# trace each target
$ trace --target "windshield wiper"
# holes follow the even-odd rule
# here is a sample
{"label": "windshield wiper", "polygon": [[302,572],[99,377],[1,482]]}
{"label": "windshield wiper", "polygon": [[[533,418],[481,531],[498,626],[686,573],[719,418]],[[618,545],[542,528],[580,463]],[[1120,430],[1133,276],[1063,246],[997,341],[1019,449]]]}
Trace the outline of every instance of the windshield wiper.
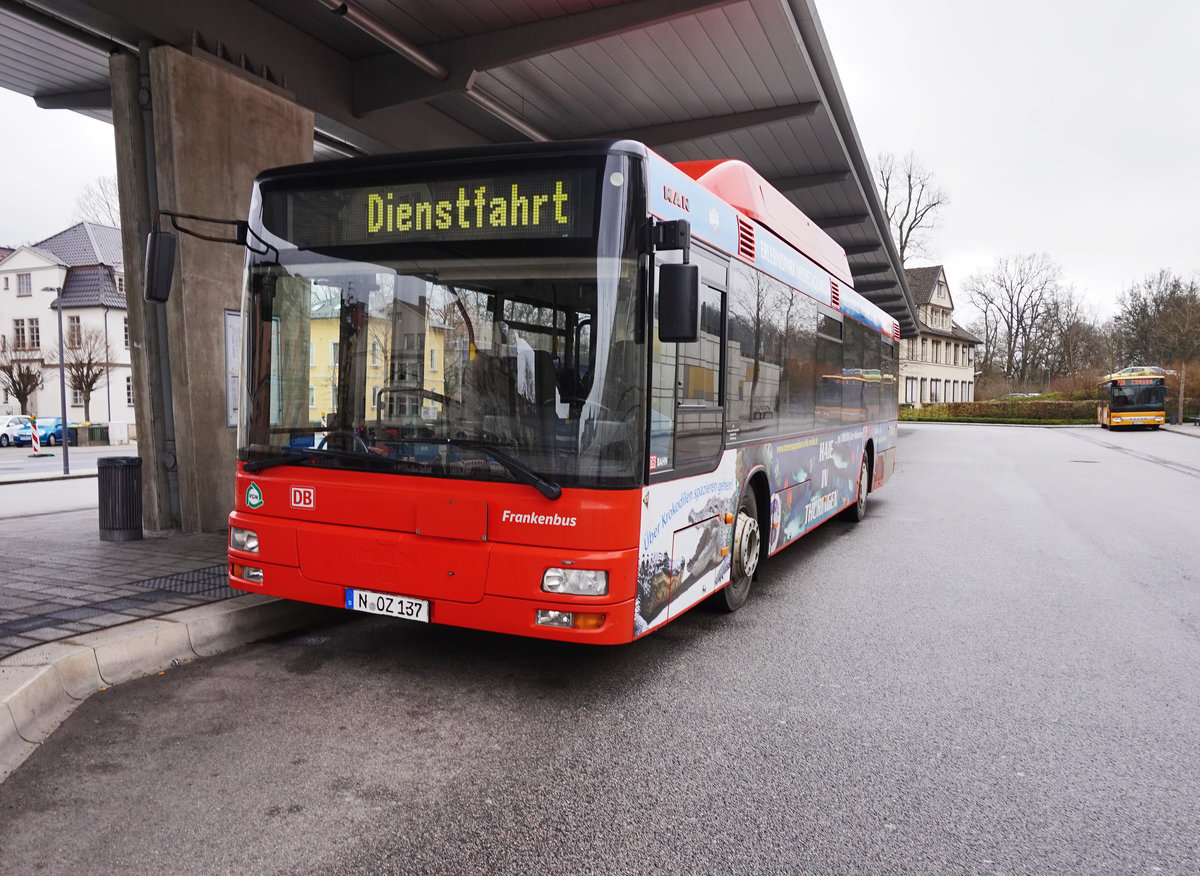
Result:
{"label": "windshield wiper", "polygon": [[244,472],[256,472],[282,465],[296,462],[306,458],[311,454],[297,450],[293,450],[276,456],[251,460],[245,463]]}
{"label": "windshield wiper", "polygon": [[303,450],[297,449],[285,451],[275,456],[251,460],[245,463],[244,471],[252,473],[282,465],[304,462],[315,464],[335,460],[343,462],[364,463],[375,469],[394,467],[394,461],[386,457],[374,454],[325,448],[319,449],[312,448]]}
{"label": "windshield wiper", "polygon": [[[546,479],[522,462],[504,452],[493,442],[482,439],[448,439],[427,438],[410,440],[415,444],[437,444],[480,449],[506,469],[519,482],[533,487],[550,500],[560,499],[562,487]],[[332,459],[354,462],[368,462],[374,467],[393,467],[394,461],[388,458],[351,451],[325,449],[289,450],[274,456],[251,460],[245,463],[244,471],[253,473],[278,466],[305,461],[313,464]]]}
{"label": "windshield wiper", "polygon": [[460,439],[454,438],[435,443],[444,443],[451,446],[476,448],[484,451],[504,467],[519,482],[533,487],[549,500],[559,500],[563,489],[557,484],[547,480],[530,467],[499,449],[495,443],[480,439]]}

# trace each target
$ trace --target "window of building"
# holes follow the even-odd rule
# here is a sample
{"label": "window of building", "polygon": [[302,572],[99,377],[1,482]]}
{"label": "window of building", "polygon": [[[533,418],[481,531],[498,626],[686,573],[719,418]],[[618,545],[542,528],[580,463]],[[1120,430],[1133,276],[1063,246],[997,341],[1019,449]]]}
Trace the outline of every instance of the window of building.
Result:
{"label": "window of building", "polygon": [[437,348],[431,348],[430,350],[429,367],[430,371],[436,372],[438,370],[437,357]]}
{"label": "window of building", "polygon": [[308,407],[311,409],[315,408],[315,385],[310,384],[308,394]]}
{"label": "window of building", "polygon": [[81,318],[76,315],[68,316],[67,337],[66,342],[68,347],[75,349],[80,347],[82,343],[82,335]]}
{"label": "window of building", "polygon": [[14,319],[13,324],[13,350],[21,350],[26,348],[25,319]]}
{"label": "window of building", "polygon": [[380,367],[381,363],[381,345],[378,339],[372,339],[370,347],[370,361],[371,367],[376,368]]}
{"label": "window of building", "polygon": [[928,389],[928,378],[920,378],[920,399],[922,404],[929,402]]}
{"label": "window of building", "polygon": [[83,392],[77,389],[72,389],[72,406],[77,407],[82,407],[84,404]]}
{"label": "window of building", "polygon": [[930,402],[937,404],[940,400],[940,385],[941,381],[938,379],[930,379]]}
{"label": "window of building", "polygon": [[921,342],[921,361],[928,361],[928,339],[922,337]]}
{"label": "window of building", "polygon": [[126,316],[123,320],[124,348],[129,349],[130,347],[129,321]]}
{"label": "window of building", "polygon": [[28,344],[30,349],[36,349],[40,348],[40,334],[39,319],[35,318],[31,318],[27,320],[28,326]]}
{"label": "window of building", "polygon": [[32,293],[31,274],[27,273],[20,273],[17,275],[18,281],[18,296],[30,296]]}
{"label": "window of building", "polygon": [[10,287],[9,284],[9,277],[5,276],[3,279],[3,290],[8,291]]}
{"label": "window of building", "polygon": [[134,399],[132,377],[128,375],[125,379],[126,385],[126,396],[127,404],[130,408],[134,406]]}

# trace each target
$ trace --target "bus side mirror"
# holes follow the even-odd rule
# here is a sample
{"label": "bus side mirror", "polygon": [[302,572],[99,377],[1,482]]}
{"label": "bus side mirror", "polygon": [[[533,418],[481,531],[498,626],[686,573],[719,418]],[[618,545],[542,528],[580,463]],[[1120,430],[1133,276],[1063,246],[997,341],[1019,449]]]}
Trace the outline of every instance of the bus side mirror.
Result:
{"label": "bus side mirror", "polygon": [[658,295],[659,309],[658,318],[659,324],[658,333],[661,342],[692,343],[699,340],[700,311],[699,302],[699,265],[694,263],[680,264],[671,263],[660,265]]}
{"label": "bus side mirror", "polygon": [[147,301],[163,303],[168,300],[174,269],[177,239],[172,232],[153,230],[147,236],[144,278],[144,296]]}

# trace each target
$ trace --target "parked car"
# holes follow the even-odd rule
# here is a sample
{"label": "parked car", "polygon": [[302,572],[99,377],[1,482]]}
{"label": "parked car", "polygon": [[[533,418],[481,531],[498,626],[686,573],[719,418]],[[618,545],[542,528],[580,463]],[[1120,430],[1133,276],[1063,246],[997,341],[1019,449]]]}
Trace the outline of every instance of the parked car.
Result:
{"label": "parked car", "polygon": [[[44,446],[53,446],[62,442],[63,438],[63,422],[61,417],[49,417],[45,418],[38,418],[36,424],[40,444]],[[32,432],[31,425],[27,425],[17,430],[13,443],[17,446],[32,445]]]}
{"label": "parked car", "polygon": [[23,427],[28,427],[30,424],[30,417],[23,415],[4,415],[0,417],[0,447],[6,447],[13,443],[17,432]]}

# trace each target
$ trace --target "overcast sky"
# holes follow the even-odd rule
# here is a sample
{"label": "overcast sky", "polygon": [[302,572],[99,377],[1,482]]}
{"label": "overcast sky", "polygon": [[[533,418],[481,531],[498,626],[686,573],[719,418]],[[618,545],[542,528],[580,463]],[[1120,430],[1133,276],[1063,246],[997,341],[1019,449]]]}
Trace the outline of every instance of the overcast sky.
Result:
{"label": "overcast sky", "polygon": [[932,239],[936,263],[944,263],[953,295],[973,272],[988,268],[1000,256],[1043,251],[1062,267],[1064,279],[1083,293],[1102,319],[1112,315],[1119,292],[1163,267],[1189,277],[1200,269],[1200,4],[1192,0],[1143,0],[1137,4],[1110,0],[1007,0],[1003,3],[954,0],[817,0],[817,6],[864,149],[873,161],[878,152],[915,153],[946,189],[952,201]]}
{"label": "overcast sky", "polygon": [[61,231],[78,221],[76,201],[85,188],[101,177],[116,174],[113,126],[66,110],[40,110],[31,98],[0,88],[0,209],[0,246],[12,247],[41,240]]}
{"label": "overcast sky", "polygon": [[[945,263],[952,293],[1001,256],[1043,251],[1062,267],[1065,281],[1080,290],[1101,319],[1113,315],[1118,293],[1163,267],[1189,277],[1200,269],[1200,39],[1200,4],[1190,0],[1144,0],[1136,4],[1099,0],[975,0],[817,0],[817,7],[865,150],[872,161],[879,152],[914,153],[945,188],[951,200],[930,242],[935,262]],[[67,111],[39,111],[30,99],[0,89],[0,246],[34,242],[77,221],[76,198],[90,182],[115,171],[112,127]]]}

